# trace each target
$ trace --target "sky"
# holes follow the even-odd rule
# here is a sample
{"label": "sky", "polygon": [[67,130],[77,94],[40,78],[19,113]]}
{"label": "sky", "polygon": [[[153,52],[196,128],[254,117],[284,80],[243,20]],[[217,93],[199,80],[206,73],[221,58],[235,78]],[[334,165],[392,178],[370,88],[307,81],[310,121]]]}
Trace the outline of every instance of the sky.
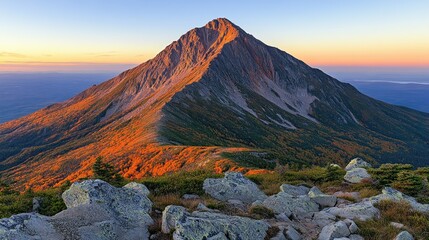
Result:
{"label": "sky", "polygon": [[334,0],[268,0],[264,1],[256,0],[176,1],[158,0],[154,1],[132,0],[0,0],[0,72],[14,72],[18,71],[31,72],[90,72],[121,71],[150,59],[172,42],[192,28],[202,26],[214,18],[225,17],[267,44],[280,48],[311,65],[334,69],[376,68],[429,70],[429,0],[362,0],[356,1]]}

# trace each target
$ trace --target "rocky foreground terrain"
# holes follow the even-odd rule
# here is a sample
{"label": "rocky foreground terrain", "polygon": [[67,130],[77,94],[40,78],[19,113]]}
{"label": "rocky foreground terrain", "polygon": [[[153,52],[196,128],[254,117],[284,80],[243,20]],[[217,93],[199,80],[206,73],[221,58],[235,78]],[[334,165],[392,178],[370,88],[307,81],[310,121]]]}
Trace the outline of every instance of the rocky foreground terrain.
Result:
{"label": "rocky foreground terrain", "polygon": [[[325,194],[316,187],[298,186],[283,184],[277,194],[268,196],[258,188],[256,184],[238,172],[226,172],[223,178],[209,178],[204,181],[203,188],[206,194],[226,204],[230,210],[224,211],[209,208],[200,201],[194,211],[178,205],[168,205],[161,214],[161,231],[150,233],[149,229],[157,224],[154,219],[156,211],[152,210],[152,202],[149,198],[150,190],[143,184],[132,182],[120,188],[114,187],[101,180],[87,180],[75,183],[61,195],[68,209],[50,217],[41,215],[36,212],[18,214],[0,220],[0,239],[20,240],[35,239],[162,239],[190,240],[205,239],[209,240],[246,239],[296,240],[303,239],[313,239],[326,240],[331,239],[354,240],[365,239],[359,234],[359,228],[354,221],[366,221],[380,217],[380,211],[376,207],[381,201],[406,202],[417,212],[429,213],[429,204],[420,204],[415,199],[389,187],[384,188],[381,194],[361,200],[357,192],[337,192],[333,195]],[[359,159],[353,159],[346,168],[345,180],[351,183],[365,181],[370,177],[365,168],[369,164]],[[405,230],[403,223],[392,222],[391,225],[396,228],[404,228],[395,239],[414,239],[412,235]],[[260,213],[264,218],[255,219],[241,214],[249,210]],[[190,200],[198,200],[200,196],[186,193],[182,198]],[[37,211],[37,201],[35,201],[35,211]]]}

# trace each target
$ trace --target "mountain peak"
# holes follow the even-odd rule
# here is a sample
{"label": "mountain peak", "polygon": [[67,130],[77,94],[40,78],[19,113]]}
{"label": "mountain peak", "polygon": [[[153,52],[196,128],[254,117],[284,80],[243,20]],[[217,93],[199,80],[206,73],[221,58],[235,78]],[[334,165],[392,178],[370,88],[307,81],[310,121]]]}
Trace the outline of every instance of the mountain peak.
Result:
{"label": "mountain peak", "polygon": [[226,18],[217,18],[212,20],[205,25],[206,28],[216,29],[220,27],[221,26],[225,26],[232,27],[236,28],[237,26],[231,22],[231,21]]}
{"label": "mountain peak", "polygon": [[221,32],[228,33],[238,33],[243,31],[243,30],[226,18],[217,18],[207,23],[203,28],[210,29],[223,33]]}
{"label": "mountain peak", "polygon": [[[197,168],[214,168],[218,171],[237,169],[239,165],[220,153],[265,149],[279,157],[279,163],[306,164],[316,163],[320,165],[335,162],[340,163],[344,156],[362,155],[372,160],[390,157],[399,161],[428,164],[429,151],[425,145],[429,140],[429,115],[382,103],[365,96],[350,85],[342,83],[318,70],[312,68],[283,51],[266,45],[225,18],[217,18],[202,27],[192,29],[170,44],[154,58],[103,83],[92,87],[73,98],[61,103],[53,105],[17,120],[0,125],[0,175],[21,187],[46,187],[61,183],[61,179],[73,181],[91,176],[91,167],[97,156],[102,156],[104,160],[117,166],[127,178],[138,178]],[[248,166],[270,166],[273,162],[267,158],[255,158],[253,154]],[[409,151],[409,155],[405,159],[403,152]]]}

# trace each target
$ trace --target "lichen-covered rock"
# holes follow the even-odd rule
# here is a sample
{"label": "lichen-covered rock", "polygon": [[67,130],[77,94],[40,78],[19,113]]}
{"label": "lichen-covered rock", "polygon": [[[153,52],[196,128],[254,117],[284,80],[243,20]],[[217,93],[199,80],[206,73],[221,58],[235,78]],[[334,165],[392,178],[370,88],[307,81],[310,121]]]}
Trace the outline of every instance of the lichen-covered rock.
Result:
{"label": "lichen-covered rock", "polygon": [[312,200],[318,204],[323,208],[326,207],[334,207],[337,201],[337,197],[332,195],[325,194],[322,192],[316,187],[312,187],[308,193],[308,195]]}
{"label": "lichen-covered rock", "polygon": [[0,239],[48,239],[69,239],[92,240],[129,239],[132,240],[149,239],[148,225],[152,224],[153,222],[149,214],[151,210],[152,202],[146,197],[149,192],[145,186],[137,183],[132,183],[122,188],[116,188],[101,180],[87,180],[79,183],[75,183],[67,190],[63,194],[63,199],[66,204],[67,209],[51,217],[43,216],[35,213],[27,214],[20,214],[0,220]]}
{"label": "lichen-covered rock", "polygon": [[404,201],[410,204],[410,205],[414,210],[425,213],[429,213],[429,204],[422,204],[417,202],[416,199],[401,192],[389,187],[385,187],[382,191],[382,194],[380,194],[376,196],[371,197],[370,200],[373,204],[377,203],[383,200],[395,201],[396,202]]}
{"label": "lichen-covered rock", "polygon": [[378,218],[380,214],[379,210],[373,206],[373,204],[369,201],[363,201],[365,202],[361,202],[342,206],[327,208],[321,211],[323,212],[331,214],[338,217],[364,221],[375,218]]}
{"label": "lichen-covered rock", "polygon": [[36,213],[23,213],[21,214],[13,215],[12,217],[0,219],[0,239],[9,240],[29,240],[44,239],[51,240],[64,239],[64,237],[56,231],[54,227],[49,221],[49,217],[44,216]]}
{"label": "lichen-covered rock", "polygon": [[126,189],[132,189],[144,195],[144,196],[148,196],[150,193],[149,189],[144,185],[139,183],[133,182],[131,182],[122,187]]}
{"label": "lichen-covered rock", "polygon": [[360,158],[353,158],[345,168],[346,171],[349,171],[355,168],[365,168],[372,167],[370,166],[372,165],[365,161]]}
{"label": "lichen-covered rock", "polygon": [[394,240],[414,240],[413,236],[407,231],[403,231],[401,232],[396,236]]}
{"label": "lichen-covered rock", "polygon": [[152,203],[147,196],[149,192],[143,184],[133,183],[128,184],[122,188],[116,188],[101,180],[95,179],[97,180],[89,180],[73,183],[71,187],[62,194],[62,196],[67,208],[71,208],[87,204],[94,204],[101,205],[113,213],[122,220],[135,223],[139,222],[143,224],[151,223],[153,219],[148,215],[152,207]]}
{"label": "lichen-covered rock", "polygon": [[207,194],[218,200],[222,201],[235,200],[239,200],[246,204],[250,204],[258,200],[263,200],[267,197],[258,187],[255,183],[244,177],[241,173],[237,172],[226,172],[224,178],[217,179],[209,178],[205,180],[203,184],[203,188]]}
{"label": "lichen-covered rock", "polygon": [[300,186],[296,186],[288,184],[282,184],[280,187],[280,189],[281,191],[293,196],[307,195],[307,194],[310,190],[309,188],[301,185]]}
{"label": "lichen-covered rock", "polygon": [[167,233],[169,233],[176,228],[176,223],[182,221],[184,221],[185,217],[186,217],[190,215],[185,208],[181,206],[169,205],[164,210],[162,216],[162,232]]}
{"label": "lichen-covered rock", "polygon": [[328,225],[324,227],[323,228],[320,234],[318,239],[321,240],[331,240],[337,238],[341,238],[350,236],[351,234],[347,225],[344,221],[338,221],[338,222]]}
{"label": "lichen-covered rock", "polygon": [[348,171],[347,171],[344,177],[344,180],[351,183],[359,183],[363,181],[371,178],[370,174],[368,173],[366,169],[362,168],[354,168]]}
{"label": "lichen-covered rock", "polygon": [[162,231],[166,233],[173,231],[173,239],[177,240],[188,239],[198,240],[207,239],[222,239],[223,235],[218,235],[222,233],[230,239],[264,239],[266,235],[269,225],[263,221],[250,219],[245,217],[231,216],[219,213],[207,212],[200,212],[196,211],[192,213],[187,212],[183,207],[169,205],[163,212],[162,221]]}
{"label": "lichen-covered rock", "polygon": [[293,196],[284,192],[279,192],[279,193],[271,196],[264,200],[262,203],[263,206],[272,210],[274,213],[279,214],[284,213],[289,217],[292,213],[296,215],[300,215],[304,213],[317,212],[319,208],[318,204],[311,200],[307,195]]}

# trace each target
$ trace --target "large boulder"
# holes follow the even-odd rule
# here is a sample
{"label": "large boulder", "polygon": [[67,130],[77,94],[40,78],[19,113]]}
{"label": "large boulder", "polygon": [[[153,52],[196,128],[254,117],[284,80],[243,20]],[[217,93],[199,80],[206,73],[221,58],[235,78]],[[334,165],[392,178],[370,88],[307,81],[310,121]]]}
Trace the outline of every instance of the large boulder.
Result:
{"label": "large boulder", "polygon": [[322,208],[327,207],[334,207],[337,201],[337,197],[332,195],[325,194],[322,192],[316,187],[312,187],[308,193],[309,198],[321,206]]}
{"label": "large boulder", "polygon": [[141,184],[133,183],[128,184],[122,188],[116,188],[105,182],[97,179],[98,180],[88,180],[72,184],[72,186],[62,194],[64,202],[68,208],[72,208],[84,205],[99,205],[111,212],[118,218],[125,222],[147,224],[152,222],[149,212],[151,211],[152,203],[147,196],[149,192],[145,186]]}
{"label": "large boulder", "polygon": [[362,168],[354,168],[346,172],[346,175],[344,176],[344,180],[351,183],[359,183],[363,181],[371,178],[370,174],[368,173],[366,169]]}
{"label": "large boulder", "polygon": [[288,184],[282,184],[280,187],[280,189],[281,191],[293,196],[307,195],[310,190],[309,188],[301,185],[300,186],[296,186]]}
{"label": "large boulder", "polygon": [[60,239],[64,239],[63,235],[57,232],[53,224],[49,222],[49,217],[44,216],[36,213],[24,213],[20,214],[14,215],[12,217],[0,219],[0,239],[9,240],[26,240],[45,239],[49,240]]}
{"label": "large boulder", "polygon": [[219,213],[207,212],[201,212],[197,211],[190,213],[182,207],[171,205],[164,208],[162,219],[162,231],[165,233],[170,233],[174,230],[173,239],[177,240],[188,239],[202,240],[203,239],[264,239],[269,226],[266,222],[259,220],[255,220],[245,217],[231,216]]}
{"label": "large boulder", "polygon": [[417,211],[425,213],[429,213],[429,204],[422,204],[417,202],[416,199],[390,187],[386,187],[382,190],[382,194],[380,194],[376,196],[371,197],[370,200],[373,204],[378,203],[383,200],[386,200],[398,202],[403,201],[409,203],[412,208]]}
{"label": "large boulder", "polygon": [[100,180],[86,180],[86,181],[75,183],[67,190],[63,194],[63,199],[67,207],[67,209],[51,217],[43,216],[35,213],[14,215],[10,218],[0,219],[0,239],[45,239],[49,240],[54,239],[108,240],[113,239],[149,239],[148,225],[154,223],[149,214],[151,210],[152,204],[147,195],[150,193],[144,185],[136,183],[131,183],[121,188],[116,188],[105,182]]}
{"label": "large boulder", "polygon": [[340,206],[323,209],[321,212],[329,213],[330,214],[338,217],[364,221],[375,218],[378,218],[380,214],[379,210],[373,206],[373,204],[369,201],[364,201],[362,202]]}
{"label": "large boulder", "polygon": [[267,197],[258,187],[255,183],[244,177],[241,173],[237,172],[226,172],[224,178],[218,178],[220,179],[210,178],[206,179],[203,184],[203,188],[207,194],[218,200],[222,201],[235,200],[239,200],[246,204],[250,204],[258,200],[262,201]]}
{"label": "large boulder", "polygon": [[284,214],[289,217],[293,214],[299,215],[311,212],[315,212],[319,211],[319,207],[317,203],[313,201],[306,195],[295,196],[288,194],[284,192],[278,192],[280,193],[270,196],[260,203],[257,203],[262,205],[267,208],[271,209],[274,213],[279,214]]}
{"label": "large boulder", "polygon": [[346,171],[349,171],[355,168],[368,168],[372,165],[365,161],[360,158],[353,158],[345,168]]}

